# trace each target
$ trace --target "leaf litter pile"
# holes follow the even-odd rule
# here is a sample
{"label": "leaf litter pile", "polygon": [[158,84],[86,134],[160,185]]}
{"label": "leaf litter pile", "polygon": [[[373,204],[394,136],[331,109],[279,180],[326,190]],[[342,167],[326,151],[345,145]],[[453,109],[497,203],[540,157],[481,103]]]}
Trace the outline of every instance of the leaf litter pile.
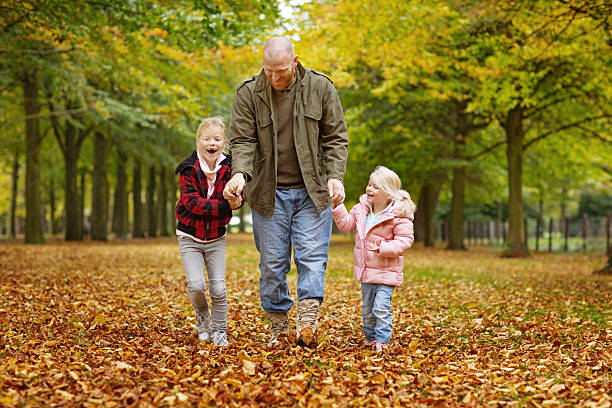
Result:
{"label": "leaf litter pile", "polygon": [[[316,348],[300,348],[291,342],[272,347],[267,346],[268,325],[259,303],[258,254],[249,235],[228,236],[227,276],[229,348],[222,348],[198,341],[176,239],[138,240],[103,244],[65,243],[31,246],[9,243],[0,244],[0,406],[161,406],[331,406],[553,406],[611,407],[612,401],[612,298],[612,279],[590,273],[606,261],[602,256],[537,254],[527,259],[505,259],[485,249],[459,253],[435,249],[413,248],[405,255],[405,285],[393,294],[393,335],[389,348],[379,355],[365,346],[361,326],[360,284],[352,279],[352,244],[349,237],[333,237]],[[296,272],[289,273],[291,292],[295,299]],[[289,315],[294,329],[295,306]]]}

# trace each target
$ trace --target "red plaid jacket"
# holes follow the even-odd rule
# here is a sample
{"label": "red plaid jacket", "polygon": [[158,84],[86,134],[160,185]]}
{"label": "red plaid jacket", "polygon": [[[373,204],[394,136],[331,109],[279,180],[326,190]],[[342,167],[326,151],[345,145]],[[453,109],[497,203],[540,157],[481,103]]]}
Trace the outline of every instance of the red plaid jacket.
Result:
{"label": "red plaid jacket", "polygon": [[180,174],[180,197],[177,203],[175,214],[178,222],[177,229],[199,239],[207,241],[222,237],[226,232],[226,225],[231,221],[232,211],[228,202],[223,196],[223,190],[231,175],[231,157],[227,156],[222,162],[215,181],[215,188],[211,197],[207,197],[208,192],[208,181],[200,166],[195,150],[191,156],[184,160],[175,170],[175,174]]}

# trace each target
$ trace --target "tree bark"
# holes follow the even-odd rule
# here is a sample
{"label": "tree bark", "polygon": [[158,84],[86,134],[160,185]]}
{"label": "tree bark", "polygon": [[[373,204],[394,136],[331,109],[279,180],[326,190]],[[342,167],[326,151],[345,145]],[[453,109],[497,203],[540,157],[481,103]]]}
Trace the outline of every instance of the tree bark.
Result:
{"label": "tree bark", "polygon": [[89,225],[86,229],[85,218],[85,186],[86,184],[85,179],[86,175],[84,170],[80,174],[80,186],[79,184],[80,192],[80,198],[79,211],[81,221],[82,229],[84,236],[90,233]]}
{"label": "tree bark", "polygon": [[79,211],[80,205],[80,200],[77,183],[77,165],[81,147],[78,138],[77,128],[69,122],[67,122],[64,134],[64,145],[63,149],[65,165],[65,241],[80,241],[83,239],[82,230],[82,216]]}
{"label": "tree bark", "polygon": [[23,79],[25,123],[26,179],[26,201],[25,244],[41,244],[45,242],[42,223],[42,207],[40,177],[40,153],[42,141],[39,126],[39,115],[41,108],[39,101],[39,80],[36,72],[25,72]]}
{"label": "tree bark", "polygon": [[132,190],[133,212],[133,223],[132,236],[135,238],[141,238],[145,236],[144,229],[144,219],[143,206],[141,194],[142,186],[142,180],[141,163],[136,159],[134,159],[133,170]]}
{"label": "tree bark", "polygon": [[242,205],[240,208],[239,213],[239,231],[240,233],[244,233],[246,230],[246,223],[245,221],[246,211],[245,209],[246,205]]}
{"label": "tree bark", "polygon": [[57,227],[55,219],[56,219],[56,208],[55,187],[53,178],[51,178],[50,183],[49,196],[50,212],[51,234],[56,236],[57,232]]}
{"label": "tree bark", "polygon": [[14,239],[16,238],[16,217],[15,217],[17,201],[18,187],[19,170],[20,166],[19,160],[19,156],[18,152],[15,152],[13,162],[11,180],[11,195],[9,213],[9,238]]}
{"label": "tree bark", "polygon": [[506,255],[513,257],[521,257],[529,255],[524,239],[523,205],[522,194],[522,177],[523,127],[523,111],[522,106],[518,105],[508,113],[507,121],[505,128],[507,142],[506,153],[508,166],[509,182],[509,197],[508,220],[509,224],[507,242]]}
{"label": "tree bark", "polygon": [[91,236],[92,240],[101,241],[107,241],[108,237],[108,219],[109,201],[107,173],[107,158],[110,143],[101,132],[96,132],[94,138],[94,158],[92,180],[92,204],[91,227]]}
{"label": "tree bark", "polygon": [[159,187],[157,197],[159,220],[159,224],[160,236],[168,236],[168,207],[167,200],[168,196],[167,189],[167,178],[165,173],[166,169],[162,166],[160,166],[159,177]]}
{"label": "tree bark", "polygon": [[116,235],[119,239],[124,240],[127,238],[128,226],[128,205],[127,182],[127,176],[125,166],[128,157],[118,147],[117,152],[118,161],[117,162],[116,176],[117,180],[114,197],[113,214],[113,229]]}
{"label": "tree bark", "polygon": [[[466,175],[466,167],[463,165],[453,166],[453,174],[451,184],[452,197],[451,201],[450,222],[449,241],[447,249],[454,250],[466,250],[464,242],[464,232],[463,228],[464,220],[465,191]],[[465,138],[459,136],[455,142],[455,147],[454,158],[459,160],[464,158]]]}
{"label": "tree bark", "polygon": [[433,247],[435,243],[434,238],[433,217],[437,203],[439,192],[439,188],[435,188],[431,182],[427,182],[421,186],[417,207],[417,211],[415,215],[415,237],[419,237],[418,241],[423,242],[425,247]]}
{"label": "tree bark", "polygon": [[173,171],[167,171],[168,200],[168,218],[169,232],[171,236],[176,229],[176,224],[175,211],[177,200],[176,194],[177,190],[177,183]]}
{"label": "tree bark", "polygon": [[146,194],[147,198],[147,203],[148,237],[157,237],[157,221],[158,217],[156,205],[155,201],[156,191],[156,181],[155,166],[153,165],[149,167],[148,176],[147,190]]}

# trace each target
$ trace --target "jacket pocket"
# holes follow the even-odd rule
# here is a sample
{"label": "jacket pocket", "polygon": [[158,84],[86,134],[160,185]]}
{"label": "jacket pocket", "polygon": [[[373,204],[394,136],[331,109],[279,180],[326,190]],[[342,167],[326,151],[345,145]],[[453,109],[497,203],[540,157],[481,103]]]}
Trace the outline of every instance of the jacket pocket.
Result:
{"label": "jacket pocket", "polygon": [[260,108],[257,113],[257,119],[260,127],[266,127],[272,124],[272,120],[270,108],[269,110],[267,106],[263,105]]}
{"label": "jacket pocket", "polygon": [[305,107],[304,112],[304,116],[313,120],[318,121],[322,118],[322,108],[321,104],[316,101],[314,104],[312,103],[306,106]]}
{"label": "jacket pocket", "polygon": [[394,258],[384,258],[385,260],[384,265],[385,263],[385,269],[390,269],[395,271],[398,267],[398,258],[396,257],[392,257]]}

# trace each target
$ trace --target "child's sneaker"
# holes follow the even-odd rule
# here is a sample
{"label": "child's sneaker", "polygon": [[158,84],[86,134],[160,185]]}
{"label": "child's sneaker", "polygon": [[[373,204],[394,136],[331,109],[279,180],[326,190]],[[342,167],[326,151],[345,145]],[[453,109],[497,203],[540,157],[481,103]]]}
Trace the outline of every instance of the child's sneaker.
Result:
{"label": "child's sneaker", "polygon": [[378,353],[382,352],[382,351],[388,347],[388,343],[375,342],[373,346],[373,349]]}
{"label": "child's sneaker", "polygon": [[365,342],[365,346],[368,347],[373,347],[376,342],[375,340],[370,340],[366,339]]}
{"label": "child's sneaker", "polygon": [[228,342],[226,332],[224,331],[214,331],[212,334],[212,343],[218,346],[224,347],[228,347]]}

